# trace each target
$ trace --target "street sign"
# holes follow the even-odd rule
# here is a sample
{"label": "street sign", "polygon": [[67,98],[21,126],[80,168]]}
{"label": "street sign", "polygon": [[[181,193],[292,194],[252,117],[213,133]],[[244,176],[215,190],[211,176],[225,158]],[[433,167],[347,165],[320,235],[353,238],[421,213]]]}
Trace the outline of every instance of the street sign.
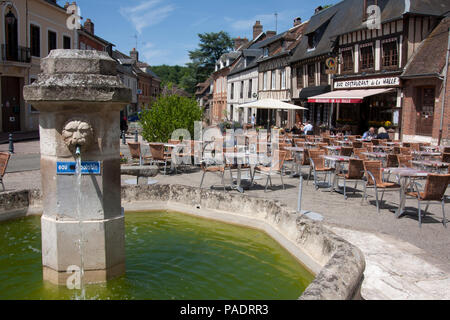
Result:
{"label": "street sign", "polygon": [[[81,162],[82,172],[80,172],[84,175],[100,175],[101,173],[101,162],[99,161],[83,161],[85,162]],[[60,175],[75,175],[76,171],[76,162],[57,162],[57,174]]]}
{"label": "street sign", "polygon": [[325,69],[326,74],[336,74],[337,72],[337,63],[336,58],[332,57],[331,57],[327,59],[325,63],[326,67],[326,71]]}

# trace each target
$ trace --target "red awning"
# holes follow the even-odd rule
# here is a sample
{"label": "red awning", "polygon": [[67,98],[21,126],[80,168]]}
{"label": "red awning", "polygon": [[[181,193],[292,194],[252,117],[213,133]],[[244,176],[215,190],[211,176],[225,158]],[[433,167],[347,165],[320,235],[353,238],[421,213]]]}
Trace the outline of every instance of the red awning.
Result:
{"label": "red awning", "polygon": [[347,104],[354,103],[362,103],[364,98],[370,96],[388,92],[396,89],[392,88],[387,89],[370,89],[348,90],[338,90],[315,96],[309,98],[307,102],[314,103],[343,103]]}

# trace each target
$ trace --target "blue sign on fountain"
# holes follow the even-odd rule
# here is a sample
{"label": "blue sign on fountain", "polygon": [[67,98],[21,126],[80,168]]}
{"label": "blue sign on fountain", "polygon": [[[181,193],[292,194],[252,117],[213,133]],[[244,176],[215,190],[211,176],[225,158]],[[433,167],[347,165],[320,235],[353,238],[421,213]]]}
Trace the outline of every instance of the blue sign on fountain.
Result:
{"label": "blue sign on fountain", "polygon": [[[101,162],[99,161],[85,161],[81,162],[82,171],[81,173],[86,175],[89,174],[100,175],[101,173]],[[60,175],[74,175],[76,172],[76,162],[57,162],[57,174]]]}

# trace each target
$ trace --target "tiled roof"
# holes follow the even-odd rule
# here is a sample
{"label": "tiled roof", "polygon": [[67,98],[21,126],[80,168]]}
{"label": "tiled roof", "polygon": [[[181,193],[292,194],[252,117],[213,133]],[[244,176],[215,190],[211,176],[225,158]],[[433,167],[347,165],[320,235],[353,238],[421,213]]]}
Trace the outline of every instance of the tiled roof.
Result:
{"label": "tiled roof", "polygon": [[[315,50],[308,50],[308,38],[304,36],[290,61],[295,62],[309,58],[330,53],[333,49],[338,36],[351,32],[367,28],[363,22],[363,9],[364,1],[360,0],[344,0],[336,4],[315,14],[311,18],[305,34],[309,34],[318,31],[323,32],[321,39],[317,44]],[[450,1],[446,0],[378,0],[377,3],[381,10],[381,23],[399,19],[405,14],[420,14],[427,15],[442,16],[450,11]]]}
{"label": "tiled roof", "polygon": [[448,42],[450,23],[450,16],[446,16],[431,33],[420,45],[412,57],[408,62],[402,75],[400,76],[406,78],[427,75],[440,75],[444,67]]}

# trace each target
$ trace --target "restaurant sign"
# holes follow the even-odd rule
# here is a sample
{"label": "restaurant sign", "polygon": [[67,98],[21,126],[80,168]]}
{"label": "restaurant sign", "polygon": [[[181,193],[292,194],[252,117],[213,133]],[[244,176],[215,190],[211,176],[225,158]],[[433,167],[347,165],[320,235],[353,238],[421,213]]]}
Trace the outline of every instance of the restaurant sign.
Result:
{"label": "restaurant sign", "polygon": [[400,85],[400,79],[397,77],[388,77],[384,78],[364,79],[359,80],[337,81],[333,84],[335,89],[357,88],[376,87],[396,86]]}

